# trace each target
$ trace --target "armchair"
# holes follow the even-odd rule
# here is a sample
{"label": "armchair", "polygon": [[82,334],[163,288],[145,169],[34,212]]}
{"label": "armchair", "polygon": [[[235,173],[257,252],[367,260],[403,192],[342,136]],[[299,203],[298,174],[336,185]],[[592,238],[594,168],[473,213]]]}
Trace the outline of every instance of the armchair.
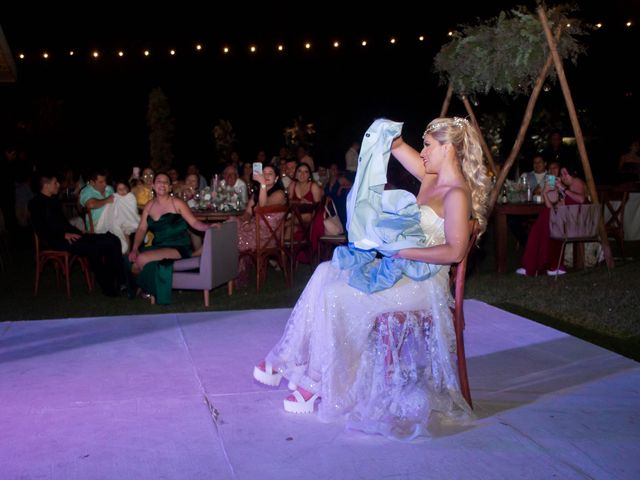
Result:
{"label": "armchair", "polygon": [[173,267],[172,288],[179,289],[203,290],[205,306],[209,307],[209,294],[210,290],[226,282],[229,296],[233,291],[233,282],[238,274],[238,255],[237,222],[226,222],[221,224],[219,228],[210,229],[205,232],[201,256],[184,259],[175,261]]}

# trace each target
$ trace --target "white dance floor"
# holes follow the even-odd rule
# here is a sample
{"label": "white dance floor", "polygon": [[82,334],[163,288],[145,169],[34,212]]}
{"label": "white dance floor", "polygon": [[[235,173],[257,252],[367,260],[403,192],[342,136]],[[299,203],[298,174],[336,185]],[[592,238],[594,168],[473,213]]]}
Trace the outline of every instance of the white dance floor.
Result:
{"label": "white dance floor", "polygon": [[252,381],[252,368],[278,339],[289,314],[288,309],[92,318],[0,323],[0,479],[312,479],[584,479],[640,479],[640,366],[636,362],[531,321],[472,300],[465,303],[467,323],[466,338],[471,388],[479,421],[471,428],[437,432],[436,436],[407,444],[345,430],[342,424],[321,424],[314,415],[298,416],[285,413],[281,407],[287,388],[270,389]]}

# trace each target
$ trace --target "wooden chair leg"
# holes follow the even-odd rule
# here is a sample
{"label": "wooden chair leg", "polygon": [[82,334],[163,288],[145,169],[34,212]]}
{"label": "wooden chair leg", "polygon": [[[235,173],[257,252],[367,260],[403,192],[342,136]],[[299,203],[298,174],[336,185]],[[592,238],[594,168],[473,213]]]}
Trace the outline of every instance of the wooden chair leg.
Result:
{"label": "wooden chair leg", "polygon": [[66,285],[67,297],[71,299],[70,280],[70,273],[69,256],[65,254],[64,261],[64,270],[63,272],[65,277]]}
{"label": "wooden chair leg", "polygon": [[41,271],[41,267],[40,260],[36,259],[35,275],[34,290],[34,296],[38,295],[39,283],[40,275]]}
{"label": "wooden chair leg", "polygon": [[[464,343],[464,337],[462,328],[455,328],[458,372],[460,384],[461,392],[463,396],[471,408],[473,408],[471,397],[466,363],[466,359]],[[460,323],[464,324],[462,317]]]}
{"label": "wooden chair leg", "polygon": [[209,307],[209,297],[210,293],[208,289],[204,289],[206,290],[203,290],[204,296],[204,301],[205,307]]}

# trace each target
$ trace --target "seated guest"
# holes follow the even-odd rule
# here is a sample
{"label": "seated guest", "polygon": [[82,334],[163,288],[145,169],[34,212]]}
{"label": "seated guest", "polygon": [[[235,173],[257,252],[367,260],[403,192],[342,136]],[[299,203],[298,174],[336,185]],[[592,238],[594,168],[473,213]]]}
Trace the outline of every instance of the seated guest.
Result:
{"label": "seated guest", "polygon": [[[199,177],[195,174],[188,174],[185,179],[185,182],[179,190],[173,190],[173,193],[186,202],[189,208],[192,209],[198,207],[198,200],[195,195],[200,193],[199,186]],[[202,250],[203,238],[200,234],[189,229],[189,234],[191,241],[194,256],[199,254]]]}
{"label": "seated guest", "polygon": [[145,168],[142,173],[141,180],[134,187],[133,185],[131,191],[136,198],[137,205],[140,210],[150,201],[153,199],[153,187],[154,171],[150,168]]}
{"label": "seated guest", "polygon": [[[522,175],[526,178],[528,188],[530,187],[532,195],[541,195],[547,177],[546,164],[544,157],[540,154],[536,154],[533,159],[533,170]],[[509,229],[513,234],[517,241],[517,247],[525,245],[528,237],[528,232],[533,220],[533,216],[525,215],[507,215],[507,222]]]}
{"label": "seated guest", "polygon": [[[90,209],[90,213],[92,222],[90,223],[89,218],[85,219],[85,224],[88,230],[91,224],[95,227],[104,210],[105,206],[113,203],[113,199],[114,190],[111,185],[107,185],[107,173],[103,170],[99,170],[94,172],[90,175],[88,184],[84,186],[80,192],[79,202],[81,206]],[[95,232],[98,233],[105,233],[103,232]]]}
{"label": "seated guest", "polygon": [[295,179],[295,173],[298,165],[297,161],[293,159],[289,159],[285,164],[284,170],[282,171],[281,182],[284,188],[287,189],[292,181]]}
{"label": "seated guest", "polygon": [[29,209],[33,226],[40,239],[45,242],[50,248],[67,251],[77,255],[86,256],[101,288],[103,293],[108,296],[115,296],[119,294],[119,287],[125,283],[120,243],[117,237],[110,233],[100,234],[84,234],[68,222],[64,216],[58,196],[60,186],[55,175],[41,174],[39,178],[40,191],[29,203]]}
{"label": "seated guest", "polygon": [[343,226],[346,226],[347,217],[346,210],[347,195],[351,188],[352,182],[340,172],[337,163],[332,163],[329,168],[329,176],[324,190],[325,194],[332,199],[336,208],[339,217]]}
{"label": "seated guest", "polygon": [[544,185],[547,172],[546,168],[547,164],[543,156],[538,154],[534,156],[533,161],[533,170],[526,173],[527,184],[531,189],[533,195],[537,195],[541,194],[542,189]]}
{"label": "seated guest", "polygon": [[318,203],[321,201],[323,194],[322,188],[317,183],[313,181],[310,167],[304,163],[300,163],[295,170],[294,179],[287,188],[289,201],[292,203]]}
{"label": "seated guest", "polygon": [[[262,174],[254,174],[253,177],[258,184],[253,195],[250,199],[243,215],[239,218],[238,233],[238,244],[240,252],[255,250],[257,245],[256,240],[256,226],[254,214],[254,210],[256,206],[262,207],[267,206],[286,205],[287,201],[283,185],[280,181],[277,169],[270,165],[264,165]],[[239,267],[238,286],[241,287],[248,285],[248,266],[246,262],[246,257],[241,257]],[[268,238],[270,234],[267,226],[260,224],[260,237]],[[275,215],[272,217],[275,224],[282,218]],[[237,221],[234,217],[229,221]]]}
{"label": "seated guest", "polygon": [[[167,304],[171,303],[173,260],[191,257],[192,253],[190,237],[187,233],[188,226],[200,231],[205,231],[212,226],[197,220],[185,202],[170,195],[170,180],[167,174],[157,173],[153,184],[155,195],[154,199],[145,206],[129,257],[129,260],[133,263],[132,272],[137,275],[137,283],[149,297],[152,303]],[[153,234],[153,243],[147,247],[141,247],[144,238],[149,229]]]}
{"label": "seated guest", "polygon": [[516,270],[517,274],[532,276],[545,273],[551,276],[561,275],[567,272],[562,265],[556,270],[558,264],[562,242],[550,238],[550,210],[556,205],[572,205],[585,203],[587,199],[587,193],[586,184],[565,168],[561,168],[560,175],[553,186],[547,183],[542,191],[545,207],[538,217],[531,230],[527,240],[522,261],[522,267]]}
{"label": "seated guest", "polygon": [[180,179],[178,172],[175,168],[169,168],[166,173],[170,176],[172,190],[174,194],[180,191],[185,183]]}
{"label": "seated guest", "polygon": [[231,202],[230,204],[234,209],[243,210],[246,208],[248,200],[247,184],[243,180],[239,178],[237,168],[232,165],[228,165],[223,172],[223,180],[219,182],[216,192],[217,198],[217,203]]}
{"label": "seated guest", "polygon": [[252,164],[246,161],[241,168],[242,174],[240,178],[244,182],[247,187],[247,201],[253,195],[254,191],[253,187],[254,187],[252,179],[253,172],[252,168]]}
{"label": "seated guest", "polygon": [[634,139],[630,144],[628,152],[622,155],[619,160],[618,171],[625,176],[625,180],[635,181],[640,180],[640,140]]}
{"label": "seated guest", "polygon": [[109,232],[117,236],[120,240],[123,254],[128,253],[130,246],[130,235],[136,231],[140,222],[140,218],[135,197],[131,192],[127,183],[121,181],[116,183],[116,190],[112,197],[113,201],[104,206],[98,221],[94,223],[94,229],[95,233],[104,233]]}
{"label": "seated guest", "polygon": [[314,159],[309,155],[309,151],[305,145],[299,145],[296,149],[296,155],[298,163],[306,163],[309,167],[312,172],[316,172]]}
{"label": "seated guest", "polygon": [[[300,163],[296,168],[294,180],[290,184],[288,188],[288,197],[291,204],[301,203],[304,204],[317,204],[321,201],[324,194],[323,190],[317,183],[313,181],[310,167],[305,163]],[[324,233],[323,216],[319,213],[314,220],[312,213],[304,213],[300,216],[302,221],[306,226],[310,222],[314,222],[311,234],[312,251],[316,253],[319,239]],[[294,233],[294,240],[299,241],[303,240],[304,234],[300,225]],[[301,251],[296,260],[305,263],[310,263],[311,258],[308,258],[305,252]]]}
{"label": "seated guest", "polygon": [[200,173],[198,166],[194,164],[191,164],[187,166],[187,175],[196,175],[198,178],[198,191],[202,190],[208,186],[208,183],[204,176]]}

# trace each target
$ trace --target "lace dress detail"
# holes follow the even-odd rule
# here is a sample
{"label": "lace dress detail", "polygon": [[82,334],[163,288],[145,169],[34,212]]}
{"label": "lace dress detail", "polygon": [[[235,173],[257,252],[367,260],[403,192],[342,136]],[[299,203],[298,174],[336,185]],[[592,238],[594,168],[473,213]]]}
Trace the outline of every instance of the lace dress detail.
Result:
{"label": "lace dress detail", "polygon": [[[345,419],[348,427],[397,439],[410,439],[420,435],[428,435],[429,422],[437,416],[465,421],[473,416],[461,394],[457,375],[455,333],[450,309],[453,304],[448,281],[449,268],[445,267],[429,279],[419,282],[404,277],[391,288],[369,295],[348,285],[349,270],[341,271],[327,262],[318,266],[293,310],[281,339],[265,358],[289,380],[321,397],[317,412],[322,421]],[[430,246],[444,243],[444,222],[429,206],[421,206],[421,224]]]}

